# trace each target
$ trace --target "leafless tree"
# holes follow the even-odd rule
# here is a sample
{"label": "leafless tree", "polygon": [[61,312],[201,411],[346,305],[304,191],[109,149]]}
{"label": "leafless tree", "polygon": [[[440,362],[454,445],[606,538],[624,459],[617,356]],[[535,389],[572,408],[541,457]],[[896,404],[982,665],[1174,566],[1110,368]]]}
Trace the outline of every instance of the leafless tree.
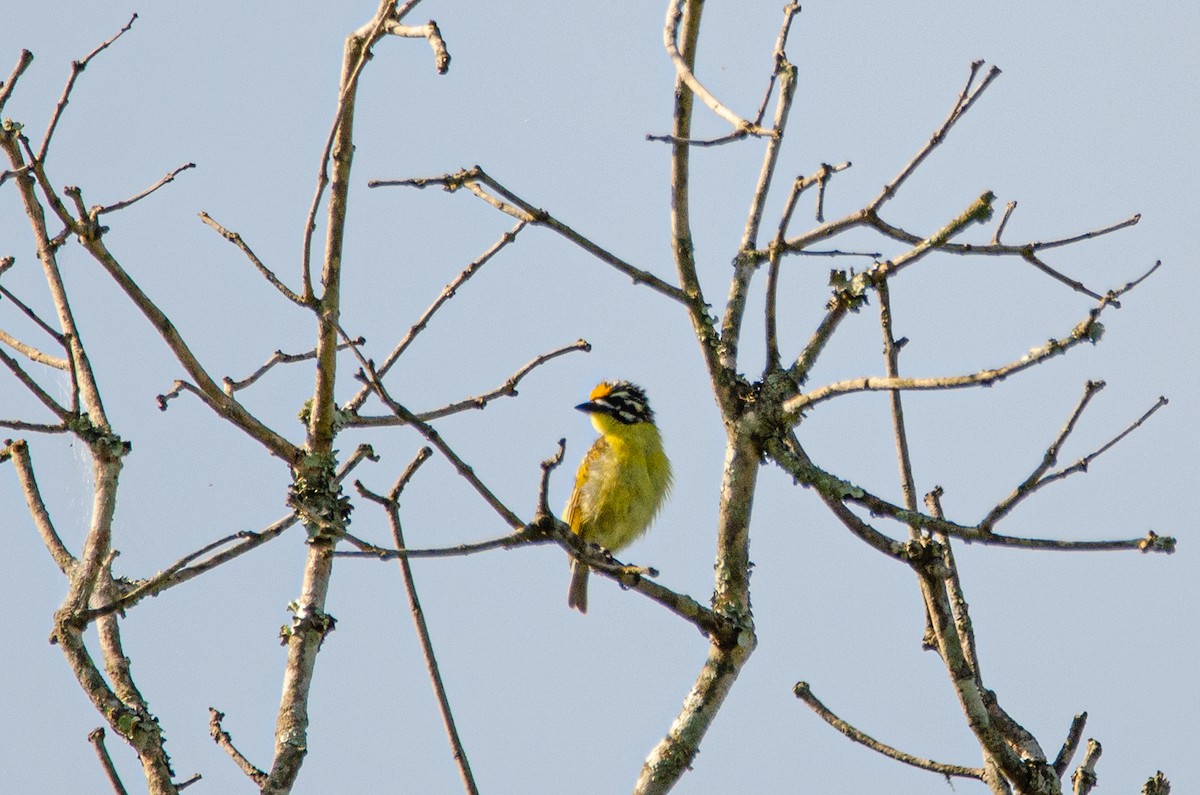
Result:
{"label": "leafless tree", "polygon": [[[926,646],[942,659],[982,758],[973,768],[924,759],[880,743],[836,715],[801,681],[794,694],[842,734],[878,752],[937,774],[981,780],[995,793],[1089,793],[1101,746],[1090,740],[1083,760],[1072,769],[1087,715],[1079,714],[1051,757],[985,683],[967,596],[951,550],[960,542],[1038,550],[1173,552],[1174,539],[1154,534],[1114,540],[1069,541],[1001,533],[1000,524],[1033,493],[1085,469],[1167,403],[1161,399],[1078,461],[1063,466],[1058,453],[1103,382],[1091,381],[1030,474],[980,520],[945,515],[939,487],[918,497],[903,407],[904,391],[986,387],[1101,339],[1101,318],[1159,266],[1111,288],[1084,285],[1053,267],[1054,250],[1132,226],[1139,217],[1050,240],[1009,242],[1003,235],[1016,202],[995,213],[996,196],[985,191],[933,231],[905,229],[887,218],[888,204],[999,76],[999,70],[974,62],[948,114],[907,164],[858,211],[826,219],[824,197],[851,163],[823,164],[779,187],[777,165],[794,99],[796,71],[785,50],[799,5],[785,6],[763,99],[754,118],[742,118],[705,86],[695,70],[703,1],[670,0],[662,37],[676,75],[672,129],[653,139],[670,149],[672,277],[664,277],[620,257],[478,166],[435,176],[373,180],[371,187],[435,187],[471,194],[514,220],[511,228],[461,271],[379,362],[346,324],[341,290],[358,87],[374,51],[396,37],[425,40],[439,74],[451,60],[437,24],[407,22],[419,0],[381,0],[372,19],[347,36],[338,97],[304,234],[298,287],[268,268],[242,236],[203,212],[200,219],[236,247],[282,298],[310,315],[316,344],[307,354],[277,354],[242,380],[213,376],[161,307],[124,268],[105,237],[115,213],[150,197],[193,166],[185,163],[134,197],[89,207],[82,190],[52,180],[54,133],[82,71],[133,26],[135,20],[76,63],[44,133],[32,139],[20,123],[5,119],[0,141],[8,162],[0,183],[20,196],[55,316],[0,284],[5,305],[32,324],[34,338],[0,331],[0,358],[14,380],[44,408],[40,416],[0,419],[0,426],[23,433],[68,436],[87,451],[95,488],[86,538],[75,550],[63,542],[38,485],[28,442],[6,440],[0,458],[11,463],[35,526],[68,587],[53,620],[53,637],[82,689],[109,728],[136,750],[152,793],[174,793],[196,780],[177,781],[163,743],[163,731],[135,682],[121,638],[121,619],[143,601],[217,568],[301,525],[307,542],[302,586],[283,636],[288,652],[272,760],[261,768],[237,750],[216,709],[211,713],[211,735],[263,793],[291,792],[305,759],[315,662],[334,623],[325,606],[337,555],[397,560],[464,789],[478,791],[449,707],[408,561],[550,542],[697,628],[709,642],[708,655],[670,729],[646,757],[635,791],[666,793],[684,776],[758,641],[750,603],[750,515],[762,465],[777,467],[818,497],[847,531],[915,575],[926,610]],[[537,513],[525,517],[505,504],[438,432],[436,421],[512,395],[526,374],[564,354],[588,348],[584,341],[541,353],[493,390],[419,413],[394,398],[389,373],[432,317],[480,267],[533,229],[556,234],[689,318],[726,435],[725,466],[713,528],[716,564],[712,599],[705,602],[659,585],[652,570],[624,565],[571,535],[546,504],[549,481],[563,456],[562,445],[529,480],[540,496]],[[165,343],[186,375],[158,400],[165,411],[175,398],[194,397],[277,459],[291,477],[287,514],[263,529],[220,537],[146,579],[114,576],[116,500],[128,444],[107,413],[86,340],[72,307],[88,297],[67,293],[58,258],[67,246],[78,246],[102,268]],[[1060,286],[1094,300],[1092,310],[1044,344],[983,370],[940,377],[902,376],[889,291],[890,281],[935,252],[968,258],[1007,257],[1022,261]],[[718,146],[761,146],[763,157],[723,305],[702,289],[692,242],[692,151]],[[804,425],[823,403],[861,392],[882,392],[890,404],[903,505],[889,501],[823,466],[805,447]],[[424,461],[436,455],[450,462],[506,528],[491,542],[409,550],[402,531],[400,497]],[[780,273],[790,262],[814,255],[862,265],[833,269],[823,316],[800,350],[784,350],[776,329],[792,308],[778,298]],[[238,397],[274,368],[299,361],[315,362],[315,381],[303,414],[305,438],[297,443],[250,411]],[[417,430],[427,443],[384,495],[354,480],[357,502],[345,482],[372,450],[366,445],[339,459],[335,440],[348,428],[384,433],[401,426]],[[845,319],[872,306],[878,313],[886,374],[810,385],[810,374]],[[393,532],[390,546],[357,539],[347,528],[352,510],[381,510]],[[714,114],[730,125],[727,135],[703,141],[692,136],[695,112]],[[875,234],[892,255],[841,248],[843,238],[865,231]],[[748,328],[765,336],[766,360],[752,363],[740,352]],[[13,93],[33,56],[24,51],[0,91],[0,110]],[[90,735],[115,791],[124,792],[98,729]],[[813,198],[815,225],[798,233],[793,224],[805,196]],[[765,296],[765,312],[747,325],[747,302],[757,289]],[[59,373],[69,377],[69,396],[61,400],[46,384]],[[786,194],[780,218],[766,221],[768,198]],[[349,376],[360,382],[352,396],[339,402],[337,386]],[[968,231],[987,226],[985,242],[964,242]],[[1147,791],[1168,791],[1161,773],[1147,782]],[[94,626],[98,655],[84,642]]]}

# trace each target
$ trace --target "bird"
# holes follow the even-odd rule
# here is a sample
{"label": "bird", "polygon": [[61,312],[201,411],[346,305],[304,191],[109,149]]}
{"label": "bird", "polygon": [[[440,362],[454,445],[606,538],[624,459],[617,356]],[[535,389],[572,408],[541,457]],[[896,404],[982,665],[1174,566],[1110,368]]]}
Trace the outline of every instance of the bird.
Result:
{"label": "bird", "polygon": [[[581,539],[615,552],[629,545],[646,531],[665,502],[672,485],[671,466],[645,392],[641,387],[624,380],[605,380],[592,389],[588,401],[574,408],[588,414],[594,427],[600,434],[581,461],[564,515],[565,523]],[[587,613],[587,583],[589,570],[587,564],[574,559],[567,604],[581,613]]]}

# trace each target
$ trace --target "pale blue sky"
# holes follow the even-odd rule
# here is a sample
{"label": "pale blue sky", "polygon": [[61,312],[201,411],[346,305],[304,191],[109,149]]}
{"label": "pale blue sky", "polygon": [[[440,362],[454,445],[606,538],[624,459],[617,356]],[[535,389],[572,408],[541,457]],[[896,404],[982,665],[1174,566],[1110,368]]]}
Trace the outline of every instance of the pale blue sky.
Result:
{"label": "pale blue sky", "polygon": [[[910,158],[944,117],[976,57],[1005,71],[884,214],[917,233],[938,228],[986,189],[1020,204],[1005,233],[1009,242],[1067,236],[1142,213],[1138,227],[1046,255],[1051,264],[1099,291],[1119,287],[1161,258],[1166,267],[1106,314],[1104,341],[986,390],[906,396],[918,488],[944,485],[950,518],[975,522],[1033,468],[1090,379],[1107,380],[1062,456],[1067,463],[1105,442],[1165,394],[1172,404],[1082,474],[1029,499],[1002,527],[1015,536],[1124,539],[1152,530],[1180,538],[1177,555],[1029,553],[960,545],[958,555],[979,637],[985,681],[1053,757],[1075,712],[1089,711],[1087,735],[1103,742],[1102,792],[1131,792],[1162,768],[1180,793],[1200,789],[1194,746],[1197,572],[1191,503],[1199,475],[1194,290],[1200,9],[1179,1],[1136,10],[1112,1],[1056,8],[1028,1],[1001,4],[811,2],[796,20],[788,53],[801,77],[768,219],[776,217],[790,178],[827,162],[854,161],[828,188],[827,216],[858,209]],[[440,78],[424,41],[395,39],[378,46],[360,93],[342,321],[379,361],[449,280],[513,224],[466,193],[365,188],[368,179],[440,174],[477,163],[510,188],[628,260],[669,280],[667,148],[643,137],[669,130],[673,73],[662,47],[663,3],[424,3],[414,19],[437,19],[454,61]],[[238,232],[283,279],[297,285],[300,238],[335,100],[343,37],[370,17],[373,3],[160,3],[142,9],[133,30],[83,73],[57,135],[48,171],[96,205],[131,196],[185,161],[198,165],[150,199],[109,217],[109,244],[216,376],[244,377],[273,353],[312,348],[311,318],[279,299],[234,249],[196,219],[201,210]],[[574,407],[600,377],[627,377],[646,386],[677,468],[676,491],[654,530],[622,557],[659,568],[663,584],[705,600],[712,589],[713,523],[724,441],[686,317],[674,306],[543,230],[529,229],[452,300],[391,374],[394,395],[419,410],[493,388],[533,356],[583,337],[595,346],[534,371],[515,398],[439,423],[443,435],[518,513],[532,514],[540,460],[566,435],[568,464],[551,485],[556,507],[567,497],[571,470],[594,434]],[[874,755],[828,728],[790,694],[797,679],[858,727],[918,755],[975,766],[980,757],[938,658],[920,650],[921,604],[913,575],[849,536],[814,498],[767,467],[753,519],[754,605],[760,643],[678,792],[946,793],[945,781]],[[484,793],[628,792],[645,755],[668,727],[705,657],[703,638],[643,598],[596,580],[586,618],[566,609],[566,556],[543,547],[413,564],[462,739]],[[182,373],[144,320],[74,244],[62,261],[116,431],[133,443],[118,509],[118,573],[144,577],[227,532],[261,528],[285,514],[285,469],[191,398],[160,414],[153,400]],[[178,775],[204,774],[194,793],[250,792],[252,787],[207,736],[208,706],[220,708],[241,751],[268,767],[284,654],[275,635],[298,591],[304,546],[296,530],[234,563],[136,607],[122,625],[136,678],[166,731]],[[458,785],[393,564],[339,560],[328,609],[339,620],[318,661],[308,757],[296,792],[455,792]],[[1,631],[7,639],[0,707],[8,727],[0,777],[14,791],[101,792],[105,785],[85,735],[100,722],[47,637],[65,585],[30,525],[10,467],[0,474],[7,551],[0,560]],[[941,258],[911,268],[892,285],[897,334],[911,338],[901,365],[912,375],[941,375],[1000,365],[1076,325],[1093,303],[1017,261]],[[37,56],[4,112],[39,137],[72,61],[118,30],[133,8],[46,1],[0,29],[0,73],[7,75],[22,47]],[[696,250],[705,290],[720,308],[763,145],[745,142],[693,153]],[[783,3],[707,2],[698,77],[743,116],[760,102]],[[841,398],[814,411],[800,434],[819,463],[891,499],[900,500],[884,396]],[[502,535],[504,528],[443,461],[433,460],[406,493],[403,517],[411,546],[441,546]],[[61,535],[78,545],[90,500],[86,467],[64,437],[31,438],[35,466]],[[781,282],[781,345],[794,355],[820,316],[830,260],[791,259]],[[883,371],[874,306],[847,321],[814,374],[814,383]],[[294,417],[311,391],[311,366],[280,367],[242,396],[250,408],[293,440],[303,439]],[[0,189],[0,254],[18,258],[3,284],[45,311],[33,249],[10,182]],[[340,449],[369,440],[384,457],[355,475],[384,491],[422,442],[413,433],[347,433]],[[45,419],[12,379],[0,379],[0,417]],[[360,503],[352,530],[382,544],[389,537],[381,512]],[[110,749],[132,792],[142,788],[136,759],[110,735]],[[748,324],[743,370],[761,371],[761,331]],[[726,133],[725,124],[698,110],[697,135]],[[844,242],[894,254],[901,250],[862,235]],[[0,302],[0,328],[24,330]],[[792,229],[812,223],[807,198]],[[955,781],[955,793],[985,792],[981,785]],[[339,395],[356,390],[346,368]]]}

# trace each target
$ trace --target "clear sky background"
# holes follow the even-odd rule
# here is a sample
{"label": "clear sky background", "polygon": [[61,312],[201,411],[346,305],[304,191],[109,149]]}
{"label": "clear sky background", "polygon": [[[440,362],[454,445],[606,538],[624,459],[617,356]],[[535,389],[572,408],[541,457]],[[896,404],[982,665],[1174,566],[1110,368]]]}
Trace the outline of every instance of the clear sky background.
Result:
{"label": "clear sky background", "polygon": [[[806,3],[786,52],[799,69],[798,93],[767,219],[775,219],[792,176],[847,159],[855,164],[829,184],[827,217],[858,209],[907,162],[946,115],[975,58],[1005,71],[884,214],[919,234],[937,229],[986,189],[1020,204],[1005,233],[1008,243],[1062,237],[1144,214],[1136,228],[1047,254],[1049,263],[1101,292],[1123,285],[1161,258],[1166,266],[1104,316],[1105,339],[989,389],[905,396],[919,490],[942,484],[949,518],[974,523],[1032,470],[1091,378],[1108,381],[1062,454],[1066,464],[1102,445],[1165,394],[1172,403],[1082,474],[1034,496],[1000,527],[1011,535],[1079,539],[1177,535],[1177,555],[1039,553],[957,547],[987,683],[1053,757],[1076,711],[1090,712],[1086,735],[1102,741],[1101,792],[1132,792],[1160,768],[1181,793],[1199,790],[1195,507],[1200,439],[1195,318],[1199,7],[1185,2],[1008,3]],[[144,8],[49,1],[28,5],[0,26],[0,71],[6,76],[24,47],[37,56],[4,112],[39,137],[74,60],[140,13],[133,30],[83,73],[55,141],[48,170],[57,185],[79,185],[89,206],[128,198],[186,161],[198,165],[150,199],[108,217],[108,243],[216,376],[245,377],[279,348],[292,354],[313,348],[312,318],[281,300],[236,250],[196,219],[201,210],[238,232],[285,281],[297,286],[301,233],[336,98],[343,37],[371,17],[373,3],[153,3]],[[664,3],[424,3],[412,20],[437,19],[454,60],[441,78],[423,40],[382,41],[360,89],[342,321],[380,361],[449,280],[513,224],[466,193],[365,188],[368,179],[441,174],[478,163],[514,191],[638,266],[673,281],[668,242],[668,148],[644,135],[668,132],[674,74],[661,45]],[[492,389],[533,356],[584,337],[594,346],[534,371],[514,398],[437,423],[447,440],[518,514],[532,515],[540,461],[566,435],[568,464],[551,483],[557,507],[594,432],[574,407],[601,377],[627,377],[647,387],[677,470],[675,494],[652,532],[622,557],[661,569],[661,582],[704,601],[711,592],[715,512],[724,438],[683,310],[543,230],[530,229],[475,277],[431,324],[389,378],[393,394],[417,411]],[[943,779],[881,758],[835,733],[790,694],[798,679],[857,727],[917,755],[972,766],[980,760],[939,659],[921,649],[921,602],[913,575],[849,536],[813,496],[765,468],[752,526],[753,598],[760,643],[678,792],[947,793]],[[705,658],[705,639],[649,601],[594,579],[586,618],[566,608],[567,560],[551,547],[414,563],[416,578],[466,750],[484,793],[628,792],[647,753],[667,729]],[[160,414],[153,399],[183,373],[145,320],[74,244],[62,262],[116,432],[133,443],[117,511],[117,573],[142,578],[228,532],[260,529],[286,514],[286,469],[186,396]],[[208,706],[227,712],[225,727],[249,759],[269,767],[285,653],[276,636],[298,591],[305,548],[299,528],[233,563],[136,607],[122,626],[135,677],[165,729],[178,776],[205,775],[193,792],[250,792],[252,787],[207,736]],[[393,563],[339,559],[328,611],[339,620],[316,666],[309,753],[296,792],[453,792],[459,787]],[[85,735],[100,722],[47,637],[66,586],[30,524],[11,467],[0,473],[3,786],[11,792],[103,792],[106,786]],[[1071,329],[1094,303],[1018,261],[941,257],[927,259],[892,283],[904,373],[941,376],[1000,365]],[[764,144],[752,141],[694,152],[693,208],[699,269],[711,302],[720,307]],[[709,1],[698,76],[735,111],[752,116],[766,83],[782,4]],[[899,502],[885,395],[846,397],[815,410],[799,431],[818,463]],[[411,546],[443,546],[500,536],[506,529],[443,460],[434,459],[406,491],[402,517]],[[66,437],[30,438],[35,467],[60,534],[77,547],[91,506],[88,466]],[[791,258],[781,281],[781,347],[794,356],[821,314],[830,259]],[[257,415],[297,442],[304,437],[295,416],[311,393],[311,363],[277,368],[242,397]],[[848,319],[812,377],[814,384],[883,370],[875,305]],[[0,188],[0,254],[18,258],[3,283],[44,312],[50,307],[12,183]],[[342,453],[368,440],[384,458],[355,472],[370,488],[385,491],[422,443],[412,431],[345,434]],[[762,368],[760,277],[749,314],[742,368],[752,376]],[[13,379],[0,379],[0,417],[46,420]],[[386,544],[388,527],[377,507],[358,503],[352,530]],[[110,748],[132,792],[143,786],[134,754],[110,735]],[[728,126],[698,109],[697,135],[721,135]],[[903,249],[859,235],[842,243],[895,255]],[[27,333],[5,301],[0,326]],[[356,391],[349,365],[341,374],[340,400]],[[791,228],[812,223],[808,198]],[[955,781],[954,793],[984,792],[982,785]]]}

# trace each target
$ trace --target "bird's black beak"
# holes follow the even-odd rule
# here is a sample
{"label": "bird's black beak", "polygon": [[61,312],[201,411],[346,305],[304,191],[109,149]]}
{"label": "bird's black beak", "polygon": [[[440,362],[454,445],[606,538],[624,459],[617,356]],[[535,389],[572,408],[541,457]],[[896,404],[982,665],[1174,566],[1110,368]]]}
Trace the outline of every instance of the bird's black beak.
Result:
{"label": "bird's black beak", "polygon": [[602,410],[600,406],[593,402],[587,402],[575,406],[575,409],[587,413],[594,413]]}

